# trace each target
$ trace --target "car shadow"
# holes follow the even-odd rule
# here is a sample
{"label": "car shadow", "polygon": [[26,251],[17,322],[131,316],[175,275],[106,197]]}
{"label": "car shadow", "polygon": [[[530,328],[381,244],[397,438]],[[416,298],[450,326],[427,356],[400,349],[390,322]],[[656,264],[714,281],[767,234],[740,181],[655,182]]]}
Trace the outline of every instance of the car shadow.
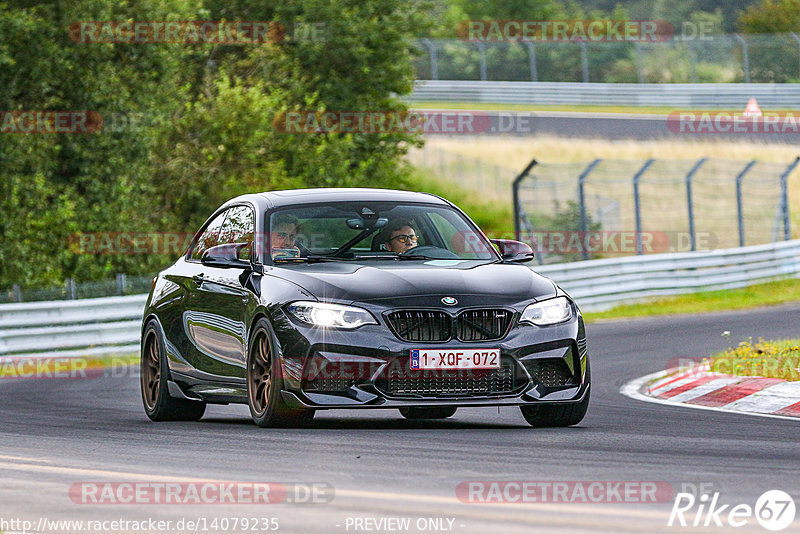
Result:
{"label": "car shadow", "polygon": [[[470,429],[474,430],[517,429],[532,429],[526,422],[491,423],[479,421],[472,422],[467,420],[408,420],[401,418],[370,418],[333,417],[316,419],[307,425],[289,428],[291,430],[430,430],[439,430]],[[251,420],[246,418],[229,418],[207,417],[195,424],[208,425],[231,425],[254,426]]]}

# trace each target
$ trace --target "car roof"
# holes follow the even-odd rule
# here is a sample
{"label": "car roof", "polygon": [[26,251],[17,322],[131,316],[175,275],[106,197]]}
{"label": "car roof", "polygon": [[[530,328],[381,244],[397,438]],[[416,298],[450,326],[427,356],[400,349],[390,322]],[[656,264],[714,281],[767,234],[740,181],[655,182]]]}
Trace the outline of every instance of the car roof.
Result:
{"label": "car roof", "polygon": [[333,202],[353,201],[360,202],[378,202],[382,201],[397,202],[421,202],[448,205],[448,202],[441,198],[432,194],[397,190],[370,188],[311,188],[303,189],[279,190],[245,195],[229,200],[226,204],[244,201],[250,201],[261,205],[267,200],[268,207],[281,207],[294,205]]}

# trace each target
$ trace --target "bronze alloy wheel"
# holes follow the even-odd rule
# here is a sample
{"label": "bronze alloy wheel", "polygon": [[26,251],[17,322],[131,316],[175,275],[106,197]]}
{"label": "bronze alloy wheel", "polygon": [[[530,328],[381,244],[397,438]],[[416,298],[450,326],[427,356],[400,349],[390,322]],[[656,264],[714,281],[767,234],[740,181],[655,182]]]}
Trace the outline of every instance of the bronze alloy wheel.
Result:
{"label": "bronze alloy wheel", "polygon": [[142,357],[141,380],[143,399],[148,410],[153,412],[158,401],[160,386],[161,370],[157,339],[154,331],[151,331],[145,341]]}
{"label": "bronze alloy wheel", "polygon": [[254,325],[247,361],[247,379],[248,399],[251,415],[255,424],[260,427],[282,427],[300,425],[308,423],[313,419],[314,410],[289,408],[283,399],[281,393],[283,386],[280,370],[279,349],[275,348],[274,333],[270,324],[267,320],[262,318]]}
{"label": "bronze alloy wheel", "polygon": [[168,383],[170,379],[170,375],[165,347],[162,341],[160,328],[155,321],[151,321],[146,325],[142,338],[140,368],[140,382],[142,399],[146,414],[152,421],[198,421],[203,415],[207,404],[200,399],[176,398],[170,394]]}
{"label": "bronze alloy wheel", "polygon": [[262,330],[257,333],[252,346],[252,353],[250,359],[248,373],[248,393],[250,398],[250,402],[254,412],[260,416],[264,414],[269,406],[272,385],[271,368],[271,353],[267,339],[267,332]]}

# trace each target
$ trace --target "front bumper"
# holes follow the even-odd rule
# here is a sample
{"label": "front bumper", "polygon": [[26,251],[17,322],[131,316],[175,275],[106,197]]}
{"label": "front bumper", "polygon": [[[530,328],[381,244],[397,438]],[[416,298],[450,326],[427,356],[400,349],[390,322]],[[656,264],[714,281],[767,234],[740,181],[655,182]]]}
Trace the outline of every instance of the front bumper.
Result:
{"label": "front bumper", "polygon": [[[284,316],[273,321],[279,342],[284,385],[283,398],[290,407],[320,409],[347,408],[386,408],[452,406],[515,406],[542,403],[577,403],[584,399],[590,387],[586,373],[588,361],[582,316],[578,315],[570,321],[559,325],[539,327],[514,323],[507,335],[499,341],[416,343],[400,341],[385,324],[367,325],[352,331],[316,328],[300,325]],[[390,369],[407,369],[410,349],[445,349],[499,348],[504,365],[509,365],[514,374],[512,382],[504,381],[497,391],[488,386],[472,390],[465,385],[469,381],[447,380],[434,372],[432,380],[421,382],[425,386],[417,392],[413,387],[398,388],[389,386],[387,378]],[[493,386],[500,382],[484,381]]]}

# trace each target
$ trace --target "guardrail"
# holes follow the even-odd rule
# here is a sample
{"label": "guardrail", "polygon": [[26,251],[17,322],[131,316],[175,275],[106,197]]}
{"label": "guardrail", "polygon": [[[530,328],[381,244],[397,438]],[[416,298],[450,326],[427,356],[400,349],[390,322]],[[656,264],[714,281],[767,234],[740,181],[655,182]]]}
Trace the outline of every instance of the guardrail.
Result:
{"label": "guardrail", "polygon": [[[735,288],[774,279],[800,276],[800,240],[795,240],[740,248],[699,252],[635,256],[531,267],[537,272],[553,279],[573,297],[584,311],[600,310],[646,298],[707,290]],[[138,352],[141,318],[146,294],[122,297],[0,305],[0,356],[18,356],[37,357],[57,355],[68,356]]]}
{"label": "guardrail", "polygon": [[65,356],[138,352],[141,320],[147,295],[133,295],[121,297],[110,297],[93,299],[6,304],[0,305],[0,356],[11,355],[22,355],[38,357],[55,353]]}
{"label": "guardrail", "polygon": [[573,297],[583,310],[598,311],[618,305],[653,297],[712,290],[736,288],[785,277],[798,277],[800,273],[800,239],[747,247],[698,252],[645,255],[540,266],[534,267],[535,271],[554,280]]}
{"label": "guardrail", "polygon": [[788,109],[800,106],[800,91],[797,84],[752,84],[730,83],[681,84],[615,83],[546,82],[510,81],[466,81],[418,80],[410,97],[409,102],[444,101],[479,103],[498,103],[540,105],[581,105],[671,107],[682,109],[744,109],[750,98],[756,98],[762,108]]}

